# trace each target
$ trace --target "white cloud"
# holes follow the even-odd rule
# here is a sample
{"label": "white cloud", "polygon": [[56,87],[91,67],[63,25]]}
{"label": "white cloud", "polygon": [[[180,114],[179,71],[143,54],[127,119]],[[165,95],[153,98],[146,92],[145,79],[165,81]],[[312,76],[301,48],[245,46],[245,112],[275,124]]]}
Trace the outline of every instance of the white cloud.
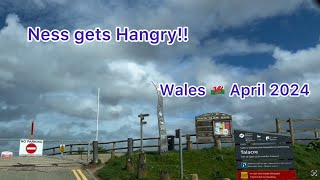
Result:
{"label": "white cloud", "polygon": [[[107,139],[118,138],[124,139],[137,135],[139,126],[137,115],[141,113],[150,113],[150,122],[146,130],[147,135],[156,135],[156,113],[157,97],[151,81],[157,82],[181,82],[186,81],[209,87],[218,84],[225,84],[227,91],[232,82],[254,84],[259,81],[300,82],[310,82],[313,94],[308,98],[294,98],[285,100],[273,98],[248,99],[244,101],[226,96],[209,96],[205,98],[165,98],[165,119],[168,123],[168,132],[180,127],[187,131],[194,131],[194,116],[202,113],[213,112],[222,110],[227,113],[233,114],[236,127],[267,128],[274,128],[274,117],[315,117],[319,115],[315,105],[319,100],[319,96],[316,92],[319,85],[319,46],[295,52],[290,52],[262,42],[250,42],[244,39],[229,38],[225,40],[211,39],[205,46],[201,46],[200,39],[207,36],[210,31],[228,27],[244,25],[252,21],[277,15],[289,13],[299,6],[302,1],[273,1],[256,1],[244,2],[234,1],[230,4],[223,1],[203,1],[196,3],[189,1],[162,2],[156,6],[141,4],[133,9],[119,2],[114,2],[114,8],[106,8],[111,5],[90,3],[93,8],[84,8],[87,3],[80,3],[70,7],[63,16],[74,13],[76,8],[81,7],[79,12],[84,20],[74,19],[74,23],[82,28],[96,26],[112,28],[117,25],[129,25],[146,28],[154,28],[158,26],[165,28],[186,24],[192,29],[191,41],[186,44],[177,44],[173,46],[163,46],[151,47],[147,44],[101,43],[89,43],[82,46],[75,46],[72,42],[64,43],[26,43],[26,29],[19,22],[17,16],[11,14],[7,19],[8,25],[0,31],[0,92],[8,107],[18,104],[27,104],[29,107],[2,112],[3,121],[10,120],[12,126],[22,118],[27,119],[31,116],[41,119],[38,125],[42,135],[57,138],[69,137],[76,138],[84,136],[94,137],[95,129],[96,87],[101,87],[101,135]],[[229,54],[266,53],[273,52],[276,63],[268,68],[257,72],[237,67],[216,64],[212,56]],[[190,56],[184,65],[178,62],[185,56]],[[56,129],[62,128],[63,134],[56,135]],[[305,111],[301,111],[302,107],[312,107]],[[68,7],[67,2],[61,2],[62,6]],[[86,21],[86,16],[90,17],[90,21]],[[20,136],[25,134],[16,134]]]}

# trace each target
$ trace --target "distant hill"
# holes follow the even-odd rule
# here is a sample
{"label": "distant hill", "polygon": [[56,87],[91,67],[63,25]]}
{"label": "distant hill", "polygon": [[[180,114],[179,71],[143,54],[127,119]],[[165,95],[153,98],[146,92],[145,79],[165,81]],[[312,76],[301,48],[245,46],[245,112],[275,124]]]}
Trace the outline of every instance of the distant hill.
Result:
{"label": "distant hill", "polygon": [[[202,149],[200,150],[184,151],[183,155],[184,157],[184,171],[185,179],[190,179],[190,174],[198,174],[200,180],[209,180],[218,179],[224,177],[232,179],[236,179],[235,149],[231,147],[226,147],[220,151],[214,148]],[[309,148],[305,145],[295,145],[294,150],[295,166],[299,180],[306,180],[319,179],[320,173],[320,150],[316,148]],[[161,170],[167,171],[170,173],[171,179],[179,179],[179,155],[178,151],[172,151],[164,155],[160,155],[157,153],[147,153],[148,175],[148,179],[159,179]],[[134,174],[128,174],[125,169],[126,161],[127,156],[122,156],[111,160],[105,164],[105,166],[98,172],[98,176],[102,179],[109,180],[129,180],[136,179],[136,165]],[[318,170],[318,177],[310,177],[310,170]],[[135,153],[134,157],[135,165],[139,156]]]}

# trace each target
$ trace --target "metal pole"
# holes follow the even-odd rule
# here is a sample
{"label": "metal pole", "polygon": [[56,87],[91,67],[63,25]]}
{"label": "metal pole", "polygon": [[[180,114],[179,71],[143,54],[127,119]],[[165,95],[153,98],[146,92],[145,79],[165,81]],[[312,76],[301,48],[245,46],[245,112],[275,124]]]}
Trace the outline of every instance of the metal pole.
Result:
{"label": "metal pole", "polygon": [[33,140],[34,136],[34,120],[32,120],[31,131],[30,135],[30,139]]}
{"label": "metal pole", "polygon": [[99,100],[100,88],[98,88],[97,101],[97,122],[96,127],[97,125],[96,130],[96,141],[98,141],[98,134],[99,122],[98,124],[99,118]]}
{"label": "metal pole", "polygon": [[180,158],[180,174],[182,180],[183,178],[183,160],[182,145],[181,131],[179,128],[179,144]]}
{"label": "metal pole", "polygon": [[141,141],[141,152],[143,152],[143,121],[142,123],[143,119],[142,116],[140,121],[141,129],[140,127]]}

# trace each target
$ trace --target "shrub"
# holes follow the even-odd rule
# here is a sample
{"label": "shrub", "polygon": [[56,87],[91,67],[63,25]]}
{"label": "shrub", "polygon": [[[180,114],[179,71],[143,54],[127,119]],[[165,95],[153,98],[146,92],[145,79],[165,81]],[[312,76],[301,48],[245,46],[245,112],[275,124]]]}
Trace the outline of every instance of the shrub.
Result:
{"label": "shrub", "polygon": [[320,141],[318,140],[316,140],[308,144],[306,148],[308,149],[319,150],[320,150]]}

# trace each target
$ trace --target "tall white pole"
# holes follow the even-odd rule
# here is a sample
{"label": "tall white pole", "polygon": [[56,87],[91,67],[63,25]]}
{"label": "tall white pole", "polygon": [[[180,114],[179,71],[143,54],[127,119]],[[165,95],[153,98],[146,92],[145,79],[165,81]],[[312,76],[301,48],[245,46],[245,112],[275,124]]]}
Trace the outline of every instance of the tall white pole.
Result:
{"label": "tall white pole", "polygon": [[99,100],[100,88],[98,88],[97,103],[97,122],[96,127],[97,125],[96,134],[96,141],[98,141],[98,134],[99,122],[98,124],[99,120]]}

